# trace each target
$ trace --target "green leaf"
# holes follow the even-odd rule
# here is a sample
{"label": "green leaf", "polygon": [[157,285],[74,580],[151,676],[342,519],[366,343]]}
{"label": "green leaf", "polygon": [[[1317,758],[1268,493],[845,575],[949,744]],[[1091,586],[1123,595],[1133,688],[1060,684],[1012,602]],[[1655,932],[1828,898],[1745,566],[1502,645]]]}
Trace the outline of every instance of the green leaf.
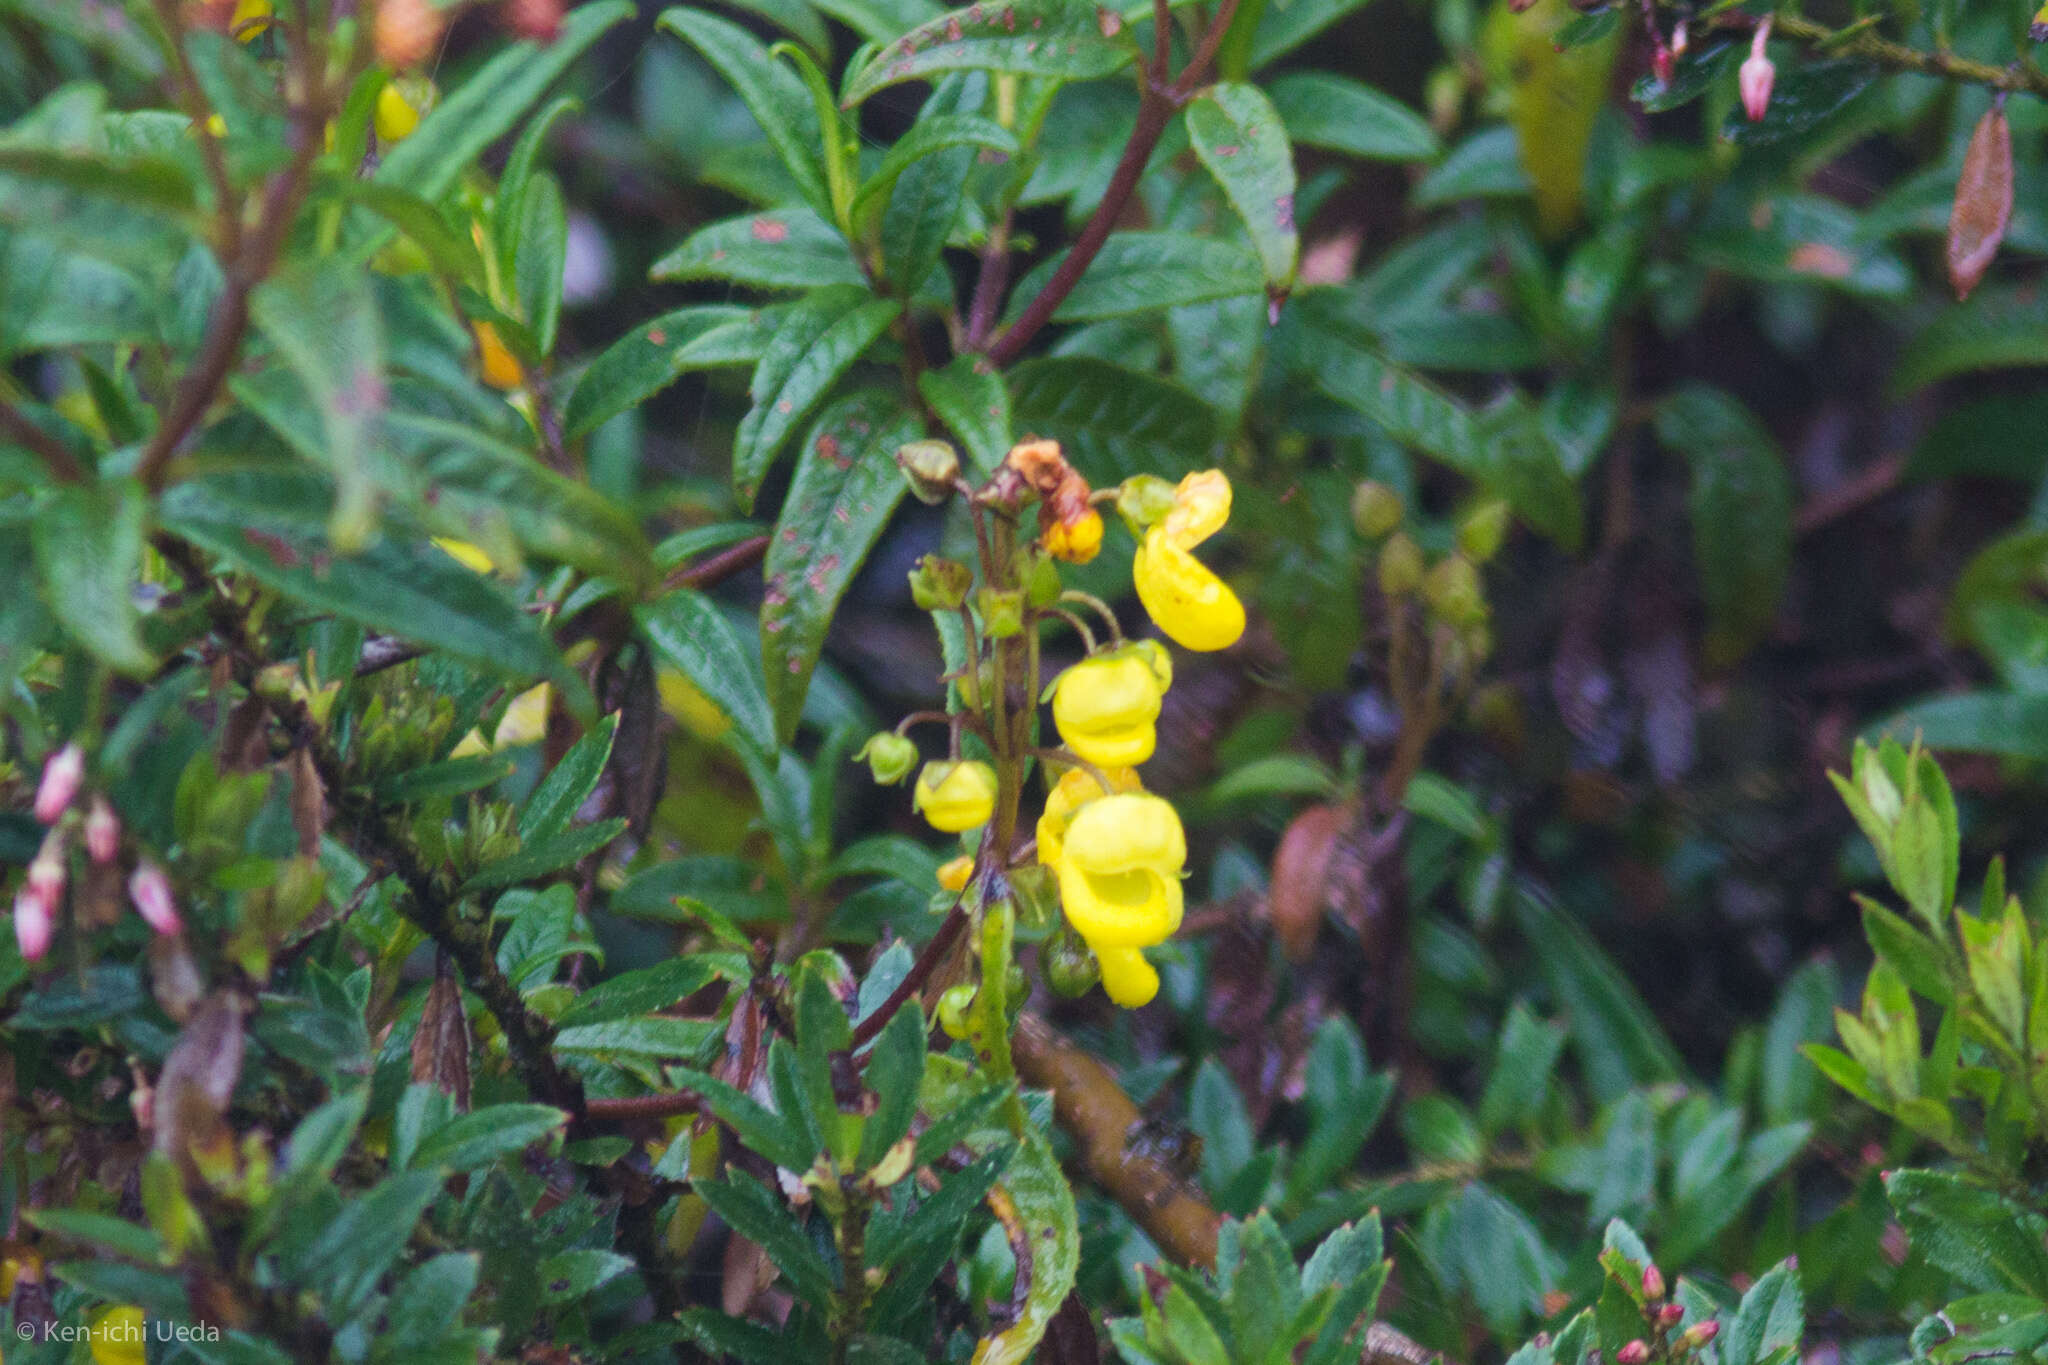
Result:
{"label": "green leaf", "polygon": [[1496,1333],[1506,1335],[1518,1327],[1528,1314],[1538,1310],[1552,1282],[1549,1253],[1528,1214],[1481,1182],[1466,1183],[1456,1200],[1432,1210],[1424,1226],[1425,1245],[1436,1244],[1438,1258],[1476,1302],[1484,1318]]}
{"label": "green leaf", "polygon": [[343,1321],[364,1299],[403,1250],[421,1216],[441,1192],[441,1175],[428,1171],[415,1171],[391,1176],[341,1205],[339,1212],[297,1258],[296,1274],[326,1291],[326,1311]]}
{"label": "green leaf", "polygon": [[1298,264],[1299,238],[1295,217],[1296,179],[1287,128],[1270,99],[1254,85],[1225,82],[1212,86],[1185,108],[1189,136],[1199,158],[1219,184],[1248,231],[1259,257],[1268,291],[1281,294],[1292,288]]}
{"label": "green leaf", "polygon": [[1582,514],[1577,489],[1533,409],[1518,401],[1478,414],[1417,375],[1393,363],[1342,330],[1331,331],[1313,318],[1315,381],[1331,397],[1365,414],[1393,436],[1476,480],[1511,504],[1524,521],[1571,549],[1582,536]]}
{"label": "green leaf", "polygon": [[1707,646],[1710,659],[1725,662],[1738,657],[1767,633],[1776,615],[1789,572],[1792,544],[1793,487],[1782,458],[1771,439],[1740,402],[1724,392],[1701,385],[1687,385],[1660,401],[1656,422],[1659,441],[1687,456],[1692,468],[1690,507],[1694,557],[1711,623]]}
{"label": "green leaf", "polygon": [[1222,437],[1215,412],[1190,391],[1161,378],[1089,357],[1054,357],[1025,361],[1008,372],[1016,427],[1020,430],[1057,432],[1069,455],[1099,488],[1136,473],[1154,473],[1173,479],[1213,461]]}
{"label": "green leaf", "polygon": [[613,976],[579,995],[557,1020],[564,1027],[650,1014],[669,1009],[719,976],[743,985],[750,975],[745,957],[727,952],[700,951]]}
{"label": "green leaf", "polygon": [[1730,111],[1721,130],[1722,137],[1739,145],[1763,146],[1798,138],[1821,127],[1843,111],[1870,87],[1879,73],[1873,64],[1851,59],[1828,61],[1806,61],[1787,65],[1775,79],[1764,119],[1751,122],[1740,109]]}
{"label": "green leaf", "polygon": [[1189,1097],[1189,1124],[1202,1140],[1203,1183],[1214,1196],[1227,1188],[1236,1174],[1252,1159],[1256,1137],[1243,1101],[1227,1072],[1212,1058],[1205,1058],[1195,1074]]}
{"label": "green leaf", "polygon": [[1325,29],[1367,4],[1370,0],[1267,0],[1251,46],[1249,67],[1256,69],[1295,49]]}
{"label": "green leaf", "polygon": [[735,1170],[726,1181],[695,1181],[691,1188],[738,1233],[761,1246],[791,1289],[800,1298],[821,1312],[827,1307],[833,1287],[833,1275],[780,1199],[751,1177]]}
{"label": "green leaf", "polygon": [[673,251],[656,262],[649,274],[657,281],[679,282],[710,278],[763,287],[806,289],[838,284],[866,286],[866,280],[844,238],[829,222],[808,209],[791,206],[723,220],[699,230]]}
{"label": "green leaf", "polygon": [[619,718],[616,712],[606,716],[570,748],[529,797],[519,816],[518,831],[523,844],[549,838],[568,830],[572,818],[595,789],[610,758]]}
{"label": "green leaf", "polygon": [[843,103],[851,109],[879,90],[904,81],[929,79],[940,72],[979,69],[1084,81],[1113,75],[1136,58],[1136,47],[1127,24],[1102,18],[1115,12],[1064,0],[1020,0],[1003,6],[977,4],[928,20],[884,45],[847,83]]}
{"label": "green leaf", "polygon": [[413,1352],[422,1352],[437,1344],[448,1331],[459,1324],[463,1308],[476,1288],[482,1259],[476,1251],[440,1254],[416,1268],[397,1286],[384,1310],[385,1324],[379,1343],[400,1358],[411,1359]]}
{"label": "green leaf", "polygon": [[932,19],[942,8],[931,0],[813,0],[816,9],[847,25],[865,40],[880,44],[888,43],[907,31]]}
{"label": "green leaf", "polygon": [[531,334],[537,351],[544,357],[553,355],[562,298],[563,270],[567,247],[567,213],[560,186],[551,174],[537,173],[525,191],[522,215],[514,252],[514,285],[520,313]]}
{"label": "green leaf", "polygon": [[588,709],[589,692],[579,676],[567,668],[534,621],[487,579],[468,570],[423,538],[401,538],[389,532],[355,555],[335,555],[320,534],[331,492],[325,480],[309,472],[244,469],[213,474],[180,483],[163,497],[160,510],[166,527],[303,606],[333,612],[376,630],[427,643],[494,676],[554,680],[577,710]]}
{"label": "green leaf", "polygon": [[411,1157],[410,1166],[417,1169],[435,1168],[458,1173],[478,1170],[536,1143],[567,1123],[569,1115],[561,1110],[538,1104],[503,1104],[488,1106],[457,1117],[421,1140]]}
{"label": "green leaf", "polygon": [[1482,1130],[1490,1139],[1516,1122],[1534,1123],[1567,1034],[1561,1025],[1538,1019],[1520,999],[1512,1005],[1501,1030],[1499,1050],[1480,1100],[1479,1119]]}
{"label": "green leaf", "polygon": [[807,1171],[817,1153],[797,1128],[798,1115],[781,1115],[747,1094],[708,1074],[681,1067],[673,1069],[677,1087],[699,1094],[715,1117],[732,1129],[746,1147],[788,1170]]}
{"label": "green leaf", "polygon": [[656,22],[694,46],[732,85],[758,122],[811,207],[824,216],[832,212],[820,156],[822,134],[813,102],[800,77],[741,27],[701,9],[678,6],[665,10]]}
{"label": "green leaf", "polygon": [[554,100],[529,122],[514,145],[499,176],[492,206],[492,231],[499,253],[501,271],[508,276],[516,273],[516,248],[526,211],[526,197],[547,137],[556,121],[581,107],[574,98],[563,96]]}
{"label": "green leaf", "polygon": [[764,563],[766,589],[761,610],[763,674],[780,738],[793,735],[825,635],[843,592],[879,537],[906,488],[895,462],[895,449],[922,434],[916,418],[886,395],[870,391],[843,398],[821,415],[804,440],[797,470]]}
{"label": "green leaf", "polygon": [[[1258,257],[1236,242],[1169,231],[1128,231],[1110,235],[1052,316],[1056,322],[1086,321],[1151,313],[1168,307],[1261,292],[1265,284]],[[1041,263],[1015,287],[1011,312],[1018,312],[1042,290],[1065,257],[1064,252]]]}
{"label": "green leaf", "polygon": [[1391,1073],[1370,1074],[1364,1045],[1355,1025],[1342,1016],[1332,1015],[1317,1027],[1305,1059],[1303,1103],[1308,1115],[1308,1132],[1297,1149],[1287,1176],[1286,1205],[1297,1206],[1327,1187],[1349,1167],[1380,1120],[1395,1086]]}
{"label": "green leaf", "polygon": [[686,372],[723,366],[750,365],[758,361],[784,315],[781,308],[754,309],[733,305],[694,305],[661,316],[627,333],[597,356],[582,372],[564,407],[565,436],[575,440],[655,394]]}
{"label": "green leaf", "polygon": [[2048,296],[2031,288],[1991,285],[1974,292],[1968,301],[1945,308],[1928,324],[1910,335],[1891,380],[1892,393],[1905,395],[1949,376],[1982,370],[2048,365]]}
{"label": "green leaf", "polygon": [[1036,1128],[1028,1128],[1000,1184],[1016,1208],[1018,1219],[1033,1251],[1031,1280],[1021,1312],[1006,1330],[984,1338],[977,1349],[977,1365],[1024,1365],[1042,1339],[1050,1322],[1074,1287],[1079,1264],[1080,1242],[1072,1190],[1045,1136]]}
{"label": "green leaf", "polygon": [[140,485],[130,479],[95,484],[63,486],[41,501],[30,532],[42,598],[65,631],[108,666],[138,677],[152,672],[158,664],[138,635],[139,616],[132,593],[141,569],[148,501]]}
{"label": "green leaf", "polygon": [[1434,159],[1441,151],[1441,143],[1427,122],[1403,103],[1363,83],[1330,72],[1304,71],[1287,74],[1271,84],[1270,97],[1291,141],[1371,160],[1409,161]]}
{"label": "green leaf", "polygon": [[1534,187],[1523,164],[1517,136],[1511,126],[1491,126],[1472,133],[1451,150],[1414,188],[1409,202],[1417,208],[1433,208],[1468,199],[1515,198],[1532,193]]}
{"label": "green leaf", "polygon": [[414,133],[385,154],[374,178],[407,189],[432,200],[450,191],[467,166],[511,129],[558,75],[568,68],[598,37],[633,13],[630,0],[598,0],[574,7],[564,18],[556,37],[544,45],[533,41],[517,42],[485,63],[428,114]]}
{"label": "green leaf", "polygon": [[369,1088],[365,1086],[333,1098],[312,1111],[293,1129],[285,1154],[285,1175],[287,1180],[309,1184],[325,1182],[340,1163],[364,1117],[369,1099]]}
{"label": "green leaf", "polygon": [[889,149],[878,166],[861,184],[853,200],[852,213],[857,221],[880,197],[886,197],[906,170],[919,161],[949,148],[968,147],[989,148],[1011,158],[1020,151],[1015,135],[1000,124],[977,114],[926,111]]}
{"label": "green leaf", "polygon": [[684,587],[664,595],[659,601],[637,608],[635,615],[643,634],[661,659],[684,674],[731,718],[740,731],[760,752],[771,753],[777,748],[775,721],[757,660],[744,648],[722,610],[708,596]]}
{"label": "green leaf", "polygon": [[165,1258],[165,1248],[160,1238],[148,1227],[111,1215],[74,1208],[25,1209],[24,1216],[31,1225],[50,1235],[146,1264],[154,1264]]}
{"label": "green leaf", "polygon": [[1870,727],[1870,735],[1892,735],[1908,741],[1917,735],[1929,749],[1998,754],[2017,758],[2048,759],[2048,694],[1996,692],[1987,690],[1935,697],[1909,706]]}
{"label": "green leaf", "polygon": [[598,1249],[575,1249],[551,1255],[539,1266],[539,1278],[543,1287],[544,1303],[565,1303],[580,1300],[610,1281],[635,1268],[632,1258],[616,1252]]}
{"label": "green leaf", "polygon": [[1893,1172],[1885,1181],[1890,1200],[1915,1249],[1931,1263],[1979,1291],[2013,1291],[2048,1299],[2048,1218],[1992,1191],[1974,1186],[1959,1174],[1909,1168]]}
{"label": "green leaf", "polygon": [[490,786],[511,776],[516,769],[516,761],[508,754],[485,753],[451,759],[380,777],[373,788],[378,800],[396,805],[412,804],[438,797],[461,795]]}
{"label": "green leaf", "polygon": [[623,1058],[646,1058],[670,1061],[680,1058],[703,1062],[706,1053],[723,1034],[724,1026],[716,1020],[653,1015],[643,1017],[578,1024],[562,1028],[555,1040],[556,1049],[608,1061]]}
{"label": "green leaf", "polygon": [[883,1026],[870,1052],[863,1082],[876,1097],[876,1107],[864,1122],[858,1158],[861,1169],[872,1169],[908,1132],[915,1114],[926,1054],[926,1024],[916,1000],[907,1001]]}
{"label": "green leaf", "polygon": [[901,302],[876,298],[863,288],[841,287],[821,290],[802,299],[785,314],[754,373],[749,389],[754,404],[740,423],[734,444],[733,480],[741,512],[750,512],[762,481],[791,434],[826,396],[831,388],[901,312]]}
{"label": "green leaf", "polygon": [[1801,967],[1784,985],[1766,1027],[1762,1050],[1760,1078],[1760,1109],[1765,1122],[1777,1123],[1819,1117],[1823,1097],[1819,1075],[1801,1051],[1803,1043],[1826,1041],[1832,1034],[1831,1013],[1839,994],[1839,973],[1830,961],[1816,960]]}
{"label": "green leaf", "polygon": [[927,369],[918,376],[919,393],[965,447],[969,466],[983,479],[993,474],[1002,463],[1013,443],[1010,396],[1001,374],[982,357],[963,352],[941,369]]}
{"label": "green leaf", "polygon": [[464,895],[505,887],[536,879],[574,864],[603,848],[625,830],[626,820],[614,818],[575,828],[538,840],[514,853],[483,866],[461,887]]}
{"label": "green leaf", "polygon": [[1779,1265],[1763,1276],[1745,1293],[1739,1307],[1719,1339],[1722,1365],[1762,1365],[1776,1352],[1788,1347],[1798,1349],[1804,1329],[1803,1298],[1795,1270],[1789,1263]]}
{"label": "green leaf", "polygon": [[1545,978],[1566,1013],[1577,1052],[1594,1096],[1601,1099],[1614,1099],[1634,1085],[1679,1079],[1683,1070],[1676,1051],[1635,989],[1581,927],[1531,888],[1523,887],[1512,899],[1520,931],[1536,952]]}

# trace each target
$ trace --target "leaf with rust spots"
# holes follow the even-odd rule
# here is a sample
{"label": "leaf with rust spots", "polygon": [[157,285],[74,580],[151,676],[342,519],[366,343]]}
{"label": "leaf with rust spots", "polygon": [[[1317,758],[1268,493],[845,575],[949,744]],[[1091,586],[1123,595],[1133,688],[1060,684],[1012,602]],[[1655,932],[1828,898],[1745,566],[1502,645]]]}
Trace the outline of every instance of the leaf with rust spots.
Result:
{"label": "leaf with rust spots", "polygon": [[897,448],[923,434],[917,418],[890,395],[870,390],[848,396],[826,410],[805,438],[794,477],[763,565],[769,589],[761,608],[761,644],[764,678],[779,737],[785,741],[793,734],[828,627],[847,586],[885,528],[906,487],[893,459]]}
{"label": "leaf with rust spots", "polygon": [[2010,129],[2002,108],[1995,106],[1984,114],[1974,129],[1958,181],[1946,242],[1946,261],[1950,280],[1959,300],[1965,299],[1985,275],[2005,236],[2013,206],[2013,161]]}
{"label": "leaf with rust spots", "polygon": [[1019,0],[999,7],[978,3],[926,21],[878,51],[845,86],[844,105],[853,108],[880,89],[909,80],[927,80],[948,71],[986,70],[1080,81],[1112,76],[1136,59],[1137,49],[1127,25],[1111,11],[1064,0]]}
{"label": "leaf with rust spots", "polygon": [[1293,287],[1298,265],[1299,245],[1293,210],[1296,182],[1292,152],[1284,122],[1266,94],[1250,84],[1224,83],[1212,87],[1187,107],[1187,128],[1197,154],[1221,187],[1247,228],[1259,255],[1268,291],[1283,294]]}

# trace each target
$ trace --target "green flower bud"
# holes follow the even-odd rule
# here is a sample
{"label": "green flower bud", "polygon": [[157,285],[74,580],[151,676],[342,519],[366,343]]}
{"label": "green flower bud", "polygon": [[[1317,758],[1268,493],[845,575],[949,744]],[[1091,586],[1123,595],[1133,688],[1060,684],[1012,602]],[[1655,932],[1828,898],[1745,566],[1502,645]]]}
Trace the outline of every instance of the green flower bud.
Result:
{"label": "green flower bud", "polygon": [[1134,534],[1141,537],[1145,529],[1164,519],[1174,506],[1176,484],[1158,476],[1146,474],[1127,478],[1117,489],[1116,508]]}
{"label": "green flower bud", "polygon": [[1079,998],[1093,988],[1100,978],[1100,967],[1093,951],[1071,928],[1064,927],[1045,942],[1040,953],[1041,970],[1049,988],[1056,994],[1068,998]]}
{"label": "green flower bud", "polygon": [[1368,539],[1377,540],[1399,529],[1406,511],[1399,494],[1385,484],[1367,479],[1357,486],[1351,505],[1353,523],[1359,534]]}
{"label": "green flower bud", "polygon": [[972,570],[962,563],[935,555],[926,555],[908,575],[914,601],[920,609],[928,611],[955,610],[963,604],[973,584]]}
{"label": "green flower bud", "polygon": [[966,1039],[970,1030],[968,1013],[972,1006],[976,992],[975,985],[964,983],[951,987],[940,995],[937,1012],[940,1026],[948,1036],[957,1040]]}
{"label": "green flower bud", "polygon": [[1419,546],[1404,533],[1397,532],[1388,538],[1381,549],[1378,562],[1378,581],[1382,593],[1389,598],[1403,597],[1413,593],[1422,585],[1426,564]]}
{"label": "green flower bud", "polygon": [[1023,629],[1025,602],[1023,591],[1014,589],[998,589],[983,587],[977,595],[977,605],[987,636],[998,639],[1019,635]]}
{"label": "green flower bud", "polygon": [[949,442],[934,439],[915,441],[898,448],[896,459],[914,495],[927,504],[940,505],[954,493],[953,483],[959,478],[960,465],[956,450]]}
{"label": "green flower bud", "polygon": [[1486,605],[1477,567],[1473,561],[1462,555],[1452,555],[1440,561],[1429,570],[1422,587],[1423,596],[1433,614],[1450,624],[1462,626],[1477,624],[1485,619]]}
{"label": "green flower bud", "polygon": [[1032,554],[1020,577],[1025,584],[1026,597],[1031,606],[1041,608],[1051,606],[1059,600],[1063,587],[1057,565],[1050,555]]}
{"label": "green flower bud", "polygon": [[1476,564],[1483,564],[1491,560],[1501,547],[1510,524],[1510,507],[1504,500],[1490,499],[1476,505],[1464,515],[1457,527],[1457,543],[1461,552]]}
{"label": "green flower bud", "polygon": [[916,744],[907,737],[888,731],[874,733],[854,757],[854,761],[866,761],[875,783],[886,785],[898,784],[909,778],[919,764],[920,754]]}

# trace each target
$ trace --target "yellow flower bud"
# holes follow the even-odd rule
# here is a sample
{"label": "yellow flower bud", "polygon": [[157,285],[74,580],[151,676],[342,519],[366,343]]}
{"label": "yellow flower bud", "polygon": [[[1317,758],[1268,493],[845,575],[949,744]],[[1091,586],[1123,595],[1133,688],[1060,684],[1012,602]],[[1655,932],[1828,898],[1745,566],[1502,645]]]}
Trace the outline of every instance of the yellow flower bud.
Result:
{"label": "yellow flower bud", "polygon": [[1230,485],[1220,469],[1188,474],[1174,490],[1172,507],[1145,534],[1133,561],[1133,578],[1140,600],[1163,633],[1186,648],[1202,652],[1223,649],[1239,640],[1245,628],[1245,609],[1233,591],[1188,551],[1217,532],[1228,519],[1232,498]]}
{"label": "yellow flower bud", "polygon": [[1184,907],[1180,879],[1186,858],[1185,836],[1178,815],[1167,801],[1145,794],[1116,794],[1091,802],[1076,814],[1066,833],[1059,871],[1063,908],[1068,921],[1096,953],[1101,965],[1104,990],[1120,1006],[1134,1008],[1148,1002],[1158,992],[1158,975],[1138,950],[1160,943],[1179,927]]}
{"label": "yellow flower bud", "polygon": [[473,331],[477,343],[481,378],[488,384],[503,391],[522,387],[524,380],[523,368],[489,321],[480,321],[473,324]]}
{"label": "yellow flower bud", "polygon": [[1092,507],[1072,523],[1056,522],[1046,531],[1043,540],[1046,552],[1054,558],[1068,563],[1086,564],[1095,558],[1100,549],[1104,533],[1104,524],[1100,513]]}
{"label": "yellow flower bud", "polygon": [[463,566],[478,574],[490,574],[494,569],[494,563],[488,553],[472,543],[451,537],[432,537],[433,543]]}
{"label": "yellow flower bud", "polygon": [[1152,757],[1156,742],[1155,722],[1161,711],[1161,685],[1146,656],[1126,650],[1092,657],[1064,671],[1054,686],[1053,711],[1056,727],[1065,744],[1085,761],[1100,766],[1132,767]]}
{"label": "yellow flower bud", "polygon": [[993,813],[997,789],[996,775],[988,764],[976,761],[926,763],[914,787],[913,805],[935,829],[949,833],[960,833],[987,823]]}
{"label": "yellow flower bud", "polygon": [[252,41],[270,28],[274,9],[273,0],[237,0],[229,22],[229,32],[238,41],[246,43]]}
{"label": "yellow flower bud", "polygon": [[1065,834],[1076,813],[1087,804],[1112,794],[1142,792],[1142,785],[1137,774],[1130,768],[1112,767],[1102,772],[1109,785],[1106,791],[1093,773],[1081,768],[1070,769],[1051,787],[1045,808],[1036,825],[1037,857],[1042,865],[1056,870],[1062,854]]}
{"label": "yellow flower bud", "polygon": [[956,894],[964,891],[972,875],[974,862],[972,856],[962,855],[942,864],[937,870],[936,877],[938,884],[943,890]]}
{"label": "yellow flower bud", "polygon": [[89,1353],[94,1365],[143,1365],[145,1358],[145,1316],[141,1308],[129,1304],[104,1309],[92,1319],[89,1330]]}
{"label": "yellow flower bud", "polygon": [[379,141],[387,144],[402,141],[416,130],[421,120],[421,112],[394,83],[386,83],[380,91],[375,104],[374,127]]}

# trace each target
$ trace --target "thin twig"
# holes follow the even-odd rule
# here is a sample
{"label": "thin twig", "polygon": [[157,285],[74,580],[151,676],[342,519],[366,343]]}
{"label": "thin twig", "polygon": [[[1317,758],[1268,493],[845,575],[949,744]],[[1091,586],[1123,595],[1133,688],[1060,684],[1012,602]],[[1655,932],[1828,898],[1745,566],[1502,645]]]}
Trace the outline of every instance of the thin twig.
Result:
{"label": "thin twig", "polygon": [[1887,69],[1931,75],[1955,81],[1984,85],[2000,91],[2019,91],[2048,99],[2048,76],[2025,62],[2002,65],[1968,59],[1947,51],[1925,51],[1879,37],[1871,31],[1836,30],[1789,11],[1779,11],[1773,18],[1775,31],[1782,36],[1808,42],[1837,54],[1868,60]]}
{"label": "thin twig", "polygon": [[853,1029],[851,1048],[857,1050],[873,1040],[901,1007],[920,991],[965,932],[969,919],[964,898],[956,901],[937,931],[918,956],[904,977],[886,999]]}
{"label": "thin twig", "polygon": [[769,547],[770,538],[764,534],[747,538],[722,550],[674,570],[667,576],[662,586],[664,593],[681,588],[704,590],[722,582],[761,560]]}
{"label": "thin twig", "polygon": [[200,146],[205,169],[214,190],[216,225],[221,237],[217,245],[221,255],[232,257],[240,253],[242,229],[240,206],[229,179],[221,144],[211,125],[213,111],[182,42],[182,24],[176,0],[155,0],[154,8],[164,35],[164,44],[181,101]]}

